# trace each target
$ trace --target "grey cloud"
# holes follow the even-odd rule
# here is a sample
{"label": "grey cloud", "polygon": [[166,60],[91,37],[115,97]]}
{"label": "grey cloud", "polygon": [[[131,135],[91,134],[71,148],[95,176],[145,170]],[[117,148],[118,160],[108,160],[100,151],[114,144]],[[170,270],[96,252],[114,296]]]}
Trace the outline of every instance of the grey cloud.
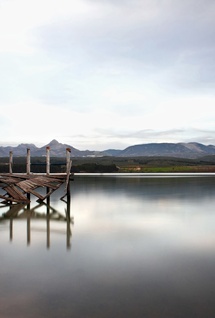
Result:
{"label": "grey cloud", "polygon": [[117,139],[121,141],[121,143],[125,143],[128,145],[141,144],[155,142],[157,143],[162,142],[199,142],[207,145],[210,144],[215,144],[215,130],[213,131],[189,128],[179,129],[173,129],[162,131],[151,129],[147,129],[134,132],[127,131],[119,131],[107,130],[98,129],[97,132],[103,137],[117,140]]}
{"label": "grey cloud", "polygon": [[171,142],[197,142],[197,141],[204,144],[215,144],[215,131],[190,128],[187,128],[183,129],[172,129],[164,131],[148,130],[144,130],[136,132],[131,135],[131,137],[136,139],[137,138],[141,140],[152,140],[149,142],[164,142],[162,141]]}
{"label": "grey cloud", "polygon": [[[214,29],[215,23],[207,16],[211,16],[211,11],[215,13],[215,9],[212,2],[194,1],[182,2],[176,1],[173,6],[172,1],[161,1],[159,5],[157,1],[152,1],[158,13],[148,19],[142,19],[139,10],[135,11],[137,7],[129,2],[119,1],[118,6],[121,4],[122,11],[113,9],[107,14],[102,13],[101,19],[91,19],[85,22],[81,21],[78,25],[74,25],[72,21],[68,21],[64,24],[60,25],[54,25],[44,28],[41,33],[42,45],[45,49],[59,57],[70,60],[74,58],[77,62],[81,60],[89,62],[104,62],[107,60],[115,60],[128,59],[134,63],[151,64],[158,68],[172,65],[181,59],[181,63],[189,62],[189,55],[191,51],[197,62],[201,65],[204,63],[207,69],[207,61],[201,61],[198,53],[210,49],[214,50]],[[130,17],[127,10],[123,15],[123,8],[126,6],[131,6]],[[144,4],[147,3],[146,10],[149,5],[148,1],[139,2],[135,2],[141,4],[141,9],[144,10]],[[135,14],[137,18],[135,21]]]}
{"label": "grey cloud", "polygon": [[[89,16],[85,19],[81,16],[79,20],[69,20],[58,22],[38,28],[34,34],[37,38],[37,44],[44,56],[49,57],[53,63],[58,62],[66,64],[57,74],[44,73],[41,81],[35,80],[35,85],[32,85],[34,94],[47,103],[72,103],[74,108],[80,108],[84,104],[89,104],[87,100],[83,100],[83,93],[87,88],[91,87],[92,79],[98,80],[99,86],[102,81],[106,85],[115,78],[123,85],[123,78],[132,78],[150,81],[166,90],[173,89],[178,92],[185,90],[212,91],[215,80],[214,74],[215,68],[214,56],[215,50],[215,22],[213,18],[215,14],[215,5],[213,1],[191,0],[187,1],[155,0],[117,1],[107,0],[102,2],[95,0],[84,0],[98,6],[97,16]],[[127,108],[133,106],[127,103]]]}

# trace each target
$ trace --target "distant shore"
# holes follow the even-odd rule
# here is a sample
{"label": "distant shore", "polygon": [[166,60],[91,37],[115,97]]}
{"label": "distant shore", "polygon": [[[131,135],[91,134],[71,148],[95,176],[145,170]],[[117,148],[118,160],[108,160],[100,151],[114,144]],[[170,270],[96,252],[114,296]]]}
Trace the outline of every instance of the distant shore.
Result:
{"label": "distant shore", "polygon": [[[215,155],[197,159],[188,159],[169,157],[140,157],[126,158],[106,156],[107,157],[91,158],[72,158],[72,165],[71,172],[76,173],[215,173]],[[46,161],[45,157],[31,157],[31,172],[46,172]],[[50,157],[51,167],[51,172],[62,173],[60,172],[65,172],[66,167],[66,163],[65,159],[58,157]],[[13,172],[26,172],[26,157],[13,157]],[[8,158],[0,157],[0,173],[7,173],[9,168]]]}

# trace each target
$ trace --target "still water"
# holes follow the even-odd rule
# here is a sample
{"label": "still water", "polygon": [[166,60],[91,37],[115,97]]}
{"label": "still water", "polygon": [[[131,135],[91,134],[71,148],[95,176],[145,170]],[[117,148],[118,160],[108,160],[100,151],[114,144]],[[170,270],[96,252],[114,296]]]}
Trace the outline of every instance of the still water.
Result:
{"label": "still water", "polygon": [[[215,316],[215,176],[177,177],[100,176],[83,177],[76,176],[71,184],[71,204],[59,200],[63,193],[63,188],[52,195],[49,206],[39,204],[32,195],[30,206],[15,205],[12,211],[0,204],[0,216],[7,215],[11,217],[0,221],[0,253],[1,257],[0,276],[0,318],[74,317],[89,318],[137,317],[152,318],[211,318]],[[66,217],[66,211],[70,211],[70,218]]]}

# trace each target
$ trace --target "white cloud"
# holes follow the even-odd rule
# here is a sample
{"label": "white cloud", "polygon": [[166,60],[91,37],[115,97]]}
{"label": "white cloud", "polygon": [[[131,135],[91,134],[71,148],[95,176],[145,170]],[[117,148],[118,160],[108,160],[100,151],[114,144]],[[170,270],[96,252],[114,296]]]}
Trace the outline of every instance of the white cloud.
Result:
{"label": "white cloud", "polygon": [[[125,1],[69,0],[31,0],[0,0],[0,109],[5,112],[1,117],[0,135],[5,137],[3,141],[34,142],[46,143],[55,138],[78,147],[97,149],[104,149],[113,145],[122,147],[141,142],[141,136],[136,132],[145,131],[153,133],[143,134],[144,141],[173,141],[180,138],[185,139],[214,140],[213,130],[215,117],[214,104],[214,69],[214,22],[215,4],[211,1],[198,1],[144,0]],[[41,129],[34,129],[29,118],[37,125]]]}

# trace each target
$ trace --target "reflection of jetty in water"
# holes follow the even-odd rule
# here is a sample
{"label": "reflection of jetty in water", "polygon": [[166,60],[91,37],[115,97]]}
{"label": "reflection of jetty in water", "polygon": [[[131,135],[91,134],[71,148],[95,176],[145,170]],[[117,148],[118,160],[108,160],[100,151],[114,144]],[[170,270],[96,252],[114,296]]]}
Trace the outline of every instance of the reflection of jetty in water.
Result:
{"label": "reflection of jetty in water", "polygon": [[[3,208],[8,207],[8,211],[3,214],[0,218],[0,222],[7,220],[9,220],[10,240],[13,240],[13,222],[18,219],[27,219],[27,244],[30,244],[31,240],[31,220],[46,220],[47,248],[50,247],[50,221],[65,222],[66,224],[66,228],[67,248],[71,248],[71,231],[70,224],[73,223],[73,218],[70,217],[70,183],[72,162],[70,156],[71,149],[66,147],[66,169],[65,173],[50,173],[50,147],[46,147],[46,173],[31,173],[30,169],[31,165],[30,158],[30,149],[27,149],[26,173],[12,173],[13,161],[13,154],[10,150],[9,165],[9,173],[0,173],[0,188],[6,192],[5,194],[0,194],[0,198],[5,201],[0,202],[4,204]],[[65,193],[60,199],[66,203],[65,216],[64,216],[50,205],[50,196],[55,191],[65,182]],[[36,196],[38,204],[31,209],[31,203],[30,196],[32,195]],[[37,210],[42,207],[46,207],[46,213],[39,213]],[[46,194],[43,195],[37,190],[42,188],[46,188]],[[61,233],[59,229],[54,232]],[[67,201],[63,200],[67,196]],[[47,203],[44,202],[45,198]]]}
{"label": "reflection of jetty in water", "polygon": [[[50,201],[48,197],[47,203],[40,203],[32,208],[30,206],[30,202],[28,205],[24,204],[13,204],[8,206],[8,211],[4,213],[0,218],[0,222],[4,221],[9,220],[9,224],[10,240],[13,241],[13,223],[17,220],[26,219],[27,223],[27,244],[29,245],[31,242],[31,220],[45,220],[46,222],[47,244],[47,248],[50,248],[50,221],[57,222],[65,222],[66,226],[66,231],[56,230],[51,230],[58,233],[66,233],[66,245],[69,250],[71,247],[71,238],[72,234],[71,227],[74,223],[74,218],[70,216],[70,199],[64,201],[66,204],[65,213],[65,217],[58,211],[50,205]],[[45,213],[41,213],[36,211],[42,207],[46,209]]]}

